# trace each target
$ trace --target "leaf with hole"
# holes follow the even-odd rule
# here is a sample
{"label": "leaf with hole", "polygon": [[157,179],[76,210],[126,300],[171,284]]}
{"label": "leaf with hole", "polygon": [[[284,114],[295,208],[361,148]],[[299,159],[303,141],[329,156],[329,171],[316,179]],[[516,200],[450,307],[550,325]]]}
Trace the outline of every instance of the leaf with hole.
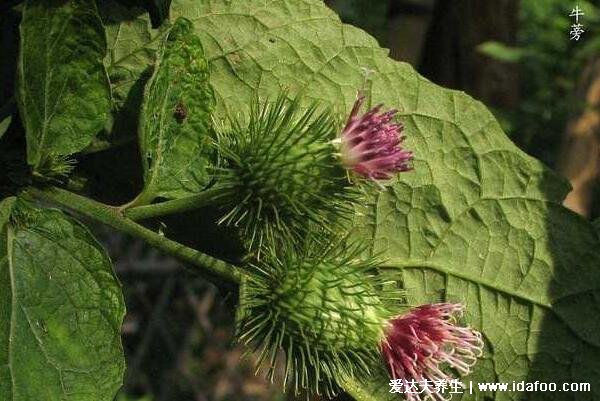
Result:
{"label": "leaf with hole", "polygon": [[179,198],[199,192],[207,186],[210,181],[209,167],[214,153],[211,130],[211,113],[214,107],[214,95],[208,80],[208,68],[201,41],[192,31],[191,23],[183,17],[176,21],[159,49],[153,74],[146,86],[140,120],[139,134],[145,183],[144,191],[139,199],[151,200],[158,196],[166,198]]}

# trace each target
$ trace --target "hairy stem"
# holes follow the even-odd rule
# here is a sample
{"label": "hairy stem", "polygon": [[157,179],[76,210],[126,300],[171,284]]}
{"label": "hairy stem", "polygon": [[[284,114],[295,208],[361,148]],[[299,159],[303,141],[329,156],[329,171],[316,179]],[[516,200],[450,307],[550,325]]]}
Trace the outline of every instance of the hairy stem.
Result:
{"label": "hairy stem", "polygon": [[193,195],[185,198],[172,200],[150,205],[133,207],[124,210],[123,214],[128,218],[136,221],[161,216],[179,213],[204,207],[217,202],[225,196],[228,192],[227,188],[216,187],[204,191],[196,195]]}
{"label": "hairy stem", "polygon": [[241,279],[238,269],[234,266],[169,239],[164,236],[146,228],[125,217],[118,209],[56,187],[49,187],[42,189],[31,187],[25,190],[24,194],[38,200],[44,201],[76,212],[89,218],[107,225],[117,230],[145,240],[150,245],[185,262],[201,268],[202,273],[217,284],[221,284],[230,288],[235,288]]}

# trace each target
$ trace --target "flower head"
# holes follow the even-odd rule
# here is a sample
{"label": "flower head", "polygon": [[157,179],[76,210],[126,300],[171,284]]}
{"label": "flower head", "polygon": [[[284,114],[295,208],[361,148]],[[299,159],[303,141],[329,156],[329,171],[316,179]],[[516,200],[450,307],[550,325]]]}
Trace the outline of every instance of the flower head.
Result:
{"label": "flower head", "polygon": [[267,378],[272,379],[275,369],[275,362],[281,355],[285,361],[284,385],[288,385],[296,393],[304,392],[322,394],[332,397],[341,389],[338,380],[344,377],[366,377],[369,373],[370,367],[379,360],[378,345],[384,336],[385,325],[390,315],[380,296],[381,279],[372,273],[377,261],[373,259],[362,260],[358,257],[365,248],[334,238],[328,234],[324,236],[311,233],[304,244],[294,246],[289,243],[267,248],[259,260],[250,264],[240,290],[240,308],[238,314],[239,337],[242,342],[259,350],[258,366],[267,368]]}
{"label": "flower head", "polygon": [[[464,327],[455,326],[456,317],[463,313],[464,306],[457,304],[442,303],[424,305],[414,309],[405,315],[396,317],[390,320],[386,332],[386,339],[380,344],[381,350],[391,376],[395,380],[400,380],[404,383],[410,381],[434,383],[442,381],[450,382],[453,378],[443,371],[444,365],[454,369],[462,375],[470,373],[471,368],[482,354],[483,342],[480,332]],[[423,393],[411,392],[405,392],[408,401],[419,401],[424,399],[445,400],[444,394],[425,387]]]}
{"label": "flower head", "polygon": [[337,131],[336,121],[331,111],[314,102],[306,108],[301,107],[299,98],[289,99],[285,91],[272,101],[259,102],[256,98],[251,105],[248,118],[233,119],[229,127],[217,128],[216,146],[222,163],[216,171],[219,185],[230,190],[221,201],[225,215],[218,222],[240,228],[242,237],[248,248],[258,252],[268,242],[297,241],[305,236],[309,224],[321,227],[332,227],[347,211],[347,204],[352,198],[351,190],[347,188],[344,171],[337,162],[331,142]]}
{"label": "flower head", "polygon": [[395,173],[410,170],[409,162],[412,158],[412,152],[405,150],[401,145],[405,137],[402,133],[404,125],[392,122],[392,118],[398,110],[393,109],[385,112],[380,112],[384,105],[378,105],[362,116],[357,116],[364,101],[364,96],[360,96],[356,101],[341,135],[341,150],[342,160],[346,168],[353,171],[363,177],[378,180],[387,180]]}

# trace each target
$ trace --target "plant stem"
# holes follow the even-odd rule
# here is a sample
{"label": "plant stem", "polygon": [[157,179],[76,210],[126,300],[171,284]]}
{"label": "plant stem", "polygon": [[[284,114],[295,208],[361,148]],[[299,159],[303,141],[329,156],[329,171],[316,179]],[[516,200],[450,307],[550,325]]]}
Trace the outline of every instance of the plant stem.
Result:
{"label": "plant stem", "polygon": [[193,210],[212,204],[219,200],[226,195],[228,189],[220,187],[216,187],[204,191],[198,194],[184,198],[167,201],[154,204],[129,208],[124,210],[123,214],[128,218],[135,221],[172,214]]}
{"label": "plant stem", "polygon": [[113,148],[123,146],[131,142],[136,138],[133,136],[126,136],[122,137],[119,137],[119,139],[107,140],[100,140],[93,142],[89,146],[82,150],[81,154],[90,154],[107,150]]}
{"label": "plant stem", "polygon": [[357,380],[349,376],[344,375],[344,376],[340,378],[342,389],[349,395],[353,398],[357,400],[361,400],[372,399],[372,398],[366,389],[361,384],[357,382]]}
{"label": "plant stem", "polygon": [[123,232],[142,239],[152,246],[183,261],[202,268],[202,272],[217,284],[222,284],[230,288],[236,288],[241,279],[240,272],[236,267],[221,260],[210,256],[171,240],[126,218],[118,209],[56,187],[49,187],[41,189],[30,187],[25,190],[24,194],[36,199],[57,205],[71,210]]}
{"label": "plant stem", "polygon": [[144,188],[142,192],[137,195],[134,199],[127,203],[118,207],[119,212],[123,213],[126,210],[130,208],[138,207],[138,205],[147,205],[153,201],[156,197],[154,193],[150,190],[148,188]]}

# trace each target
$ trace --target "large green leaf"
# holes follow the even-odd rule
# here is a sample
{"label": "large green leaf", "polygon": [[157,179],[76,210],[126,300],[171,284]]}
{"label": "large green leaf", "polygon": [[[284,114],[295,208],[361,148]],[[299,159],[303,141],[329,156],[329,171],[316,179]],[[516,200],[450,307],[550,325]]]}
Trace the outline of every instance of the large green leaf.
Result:
{"label": "large green leaf", "polygon": [[0,203],[0,399],[18,401],[111,401],[122,383],[124,361],[120,338],[120,327],[124,314],[124,305],[120,285],[113,274],[110,259],[84,226],[55,210],[43,210],[21,205],[12,197]]}
{"label": "large green leaf", "polygon": [[30,165],[37,167],[48,157],[55,155],[69,155],[81,150],[89,144],[97,133],[103,129],[110,112],[110,90],[103,62],[106,52],[106,40],[104,31],[93,0],[27,0],[23,7],[18,75],[18,97],[21,114],[27,137],[27,158]]}
{"label": "large green leaf", "polygon": [[169,198],[178,198],[199,192],[208,184],[210,177],[207,170],[211,155],[214,151],[211,145],[210,118],[215,103],[213,91],[208,81],[208,68],[201,41],[192,31],[192,26],[189,20],[180,17],[174,24],[159,51],[153,74],[146,86],[140,121],[140,147],[145,175],[145,186],[143,196],[150,200],[157,196]]}
{"label": "large green leaf", "polygon": [[[248,109],[252,96],[273,97],[284,88],[308,101],[317,99],[334,105],[342,115],[348,113],[358,90],[364,84],[364,69],[371,70],[371,101],[398,108],[408,136],[406,146],[415,151],[414,172],[404,174],[387,189],[374,193],[355,218],[353,234],[386,259],[386,273],[404,281],[411,304],[443,300],[466,303],[468,311],[465,321],[483,332],[486,342],[486,354],[468,380],[487,381],[537,380],[561,382],[591,382],[594,393],[505,393],[487,394],[488,399],[600,399],[599,307],[600,289],[598,238],[591,225],[559,205],[569,188],[565,182],[512,144],[486,108],[463,93],[440,88],[420,76],[408,65],[390,60],[374,39],[357,29],[343,23],[318,0],[275,1],[215,1],[175,0],[172,9],[172,18],[182,14],[192,19],[205,47],[217,101],[217,116],[233,116]],[[348,391],[361,401],[398,399],[398,395],[389,394],[386,373],[378,366],[375,377],[347,380]],[[483,399],[468,394],[463,399]]]}
{"label": "large green leaf", "polygon": [[9,344],[10,332],[10,324],[5,324],[11,322],[11,292],[6,290],[6,284],[9,279],[8,271],[7,248],[7,227],[15,198],[9,198],[0,202],[0,291],[0,321],[0,343],[2,346],[0,353],[0,399],[9,400],[12,395],[11,372],[8,365],[8,356],[6,352],[7,345]]}

